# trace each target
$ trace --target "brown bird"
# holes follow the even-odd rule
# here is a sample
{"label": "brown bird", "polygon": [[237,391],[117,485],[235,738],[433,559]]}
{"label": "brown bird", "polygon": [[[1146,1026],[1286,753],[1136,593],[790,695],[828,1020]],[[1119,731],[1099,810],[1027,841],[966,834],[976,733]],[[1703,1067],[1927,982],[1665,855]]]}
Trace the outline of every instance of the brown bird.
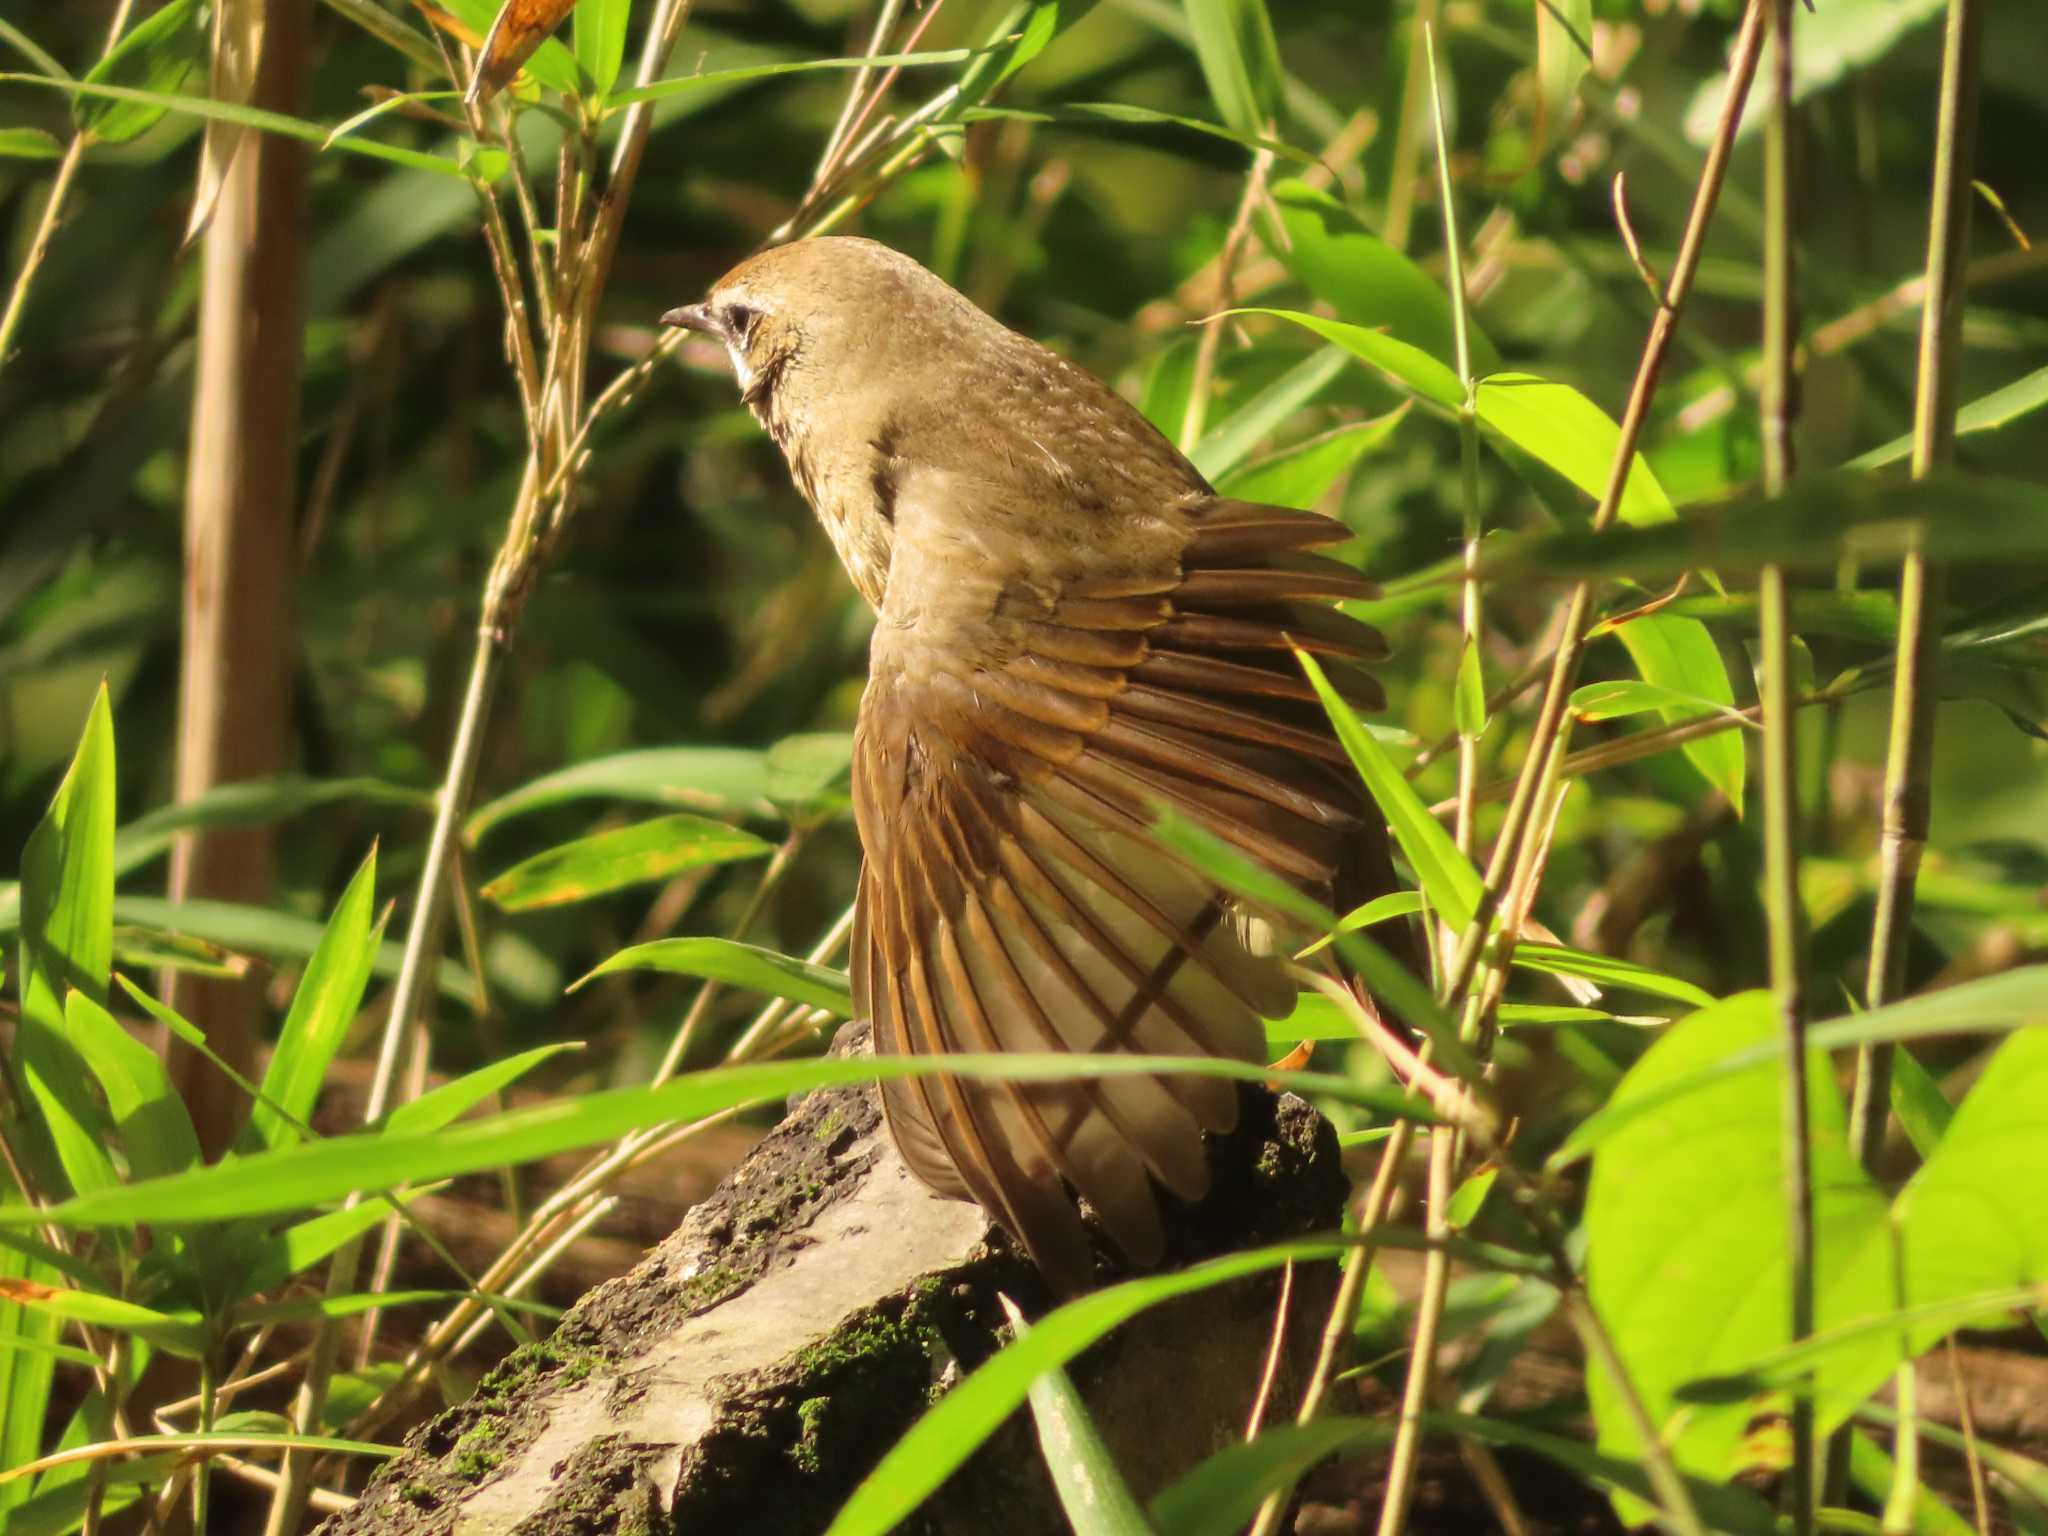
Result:
{"label": "brown bird", "polygon": [[[868,239],[822,238],[764,251],[727,273],[705,300],[662,317],[725,342],[746,402],[777,443],[859,592],[878,614],[851,775],[864,859],[852,943],[852,988],[883,1052],[1136,1052],[1262,1059],[1264,1017],[1287,1013],[1297,990],[1264,925],[1150,835],[1158,806],[1169,806],[1319,898],[1351,904],[1392,887],[1387,841],[1289,647],[1313,652],[1356,706],[1382,708],[1380,687],[1356,665],[1385,654],[1379,635],[1331,606],[1373,590],[1353,568],[1309,551],[1349,536],[1323,515],[1226,499],[1134,408],[1085,370],[999,324],[918,263]],[[1238,1115],[1234,1083],[1195,1075],[1013,1084],[939,1076],[885,1083],[887,1121],[909,1167],[941,1194],[980,1201],[1065,1291],[1088,1284],[1095,1261],[1069,1192],[1083,1196],[1129,1261],[1150,1266],[1163,1255],[1163,1231],[1152,1182],[1189,1201],[1209,1185],[1202,1133],[1228,1131]]]}

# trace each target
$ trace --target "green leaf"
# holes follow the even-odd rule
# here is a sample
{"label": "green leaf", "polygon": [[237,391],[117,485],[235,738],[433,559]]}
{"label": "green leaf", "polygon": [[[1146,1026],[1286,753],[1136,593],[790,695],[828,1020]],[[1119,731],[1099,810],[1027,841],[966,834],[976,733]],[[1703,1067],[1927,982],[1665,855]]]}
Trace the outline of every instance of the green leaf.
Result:
{"label": "green leaf", "polygon": [[524,1051],[466,1074],[393,1109],[379,1127],[389,1134],[411,1134],[435,1130],[456,1120],[485,1099],[499,1093],[542,1062],[565,1052],[582,1049],[581,1042],[558,1042]]}
{"label": "green leaf", "polygon": [[1910,1051],[1903,1046],[1895,1048],[1890,1096],[1892,1107],[1915,1150],[1923,1160],[1933,1155],[1954,1115],[1954,1110],[1936,1082]]}
{"label": "green leaf", "polygon": [[1241,134],[1254,135],[1270,130],[1279,108],[1284,78],[1276,37],[1264,0],[1184,0],[1196,53],[1211,96],[1222,119]]}
{"label": "green leaf", "polygon": [[[2048,366],[2044,366],[1960,408],[1954,425],[1957,437],[1998,429],[2048,404]],[[1912,434],[1904,434],[1851,460],[1847,468],[1865,470],[1879,468],[1908,457],[1912,448]]]}
{"label": "green leaf", "polygon": [[53,136],[39,129],[20,127],[0,128],[0,158],[43,160],[58,158],[63,152],[63,145]]}
{"label": "green leaf", "polygon": [[[1620,440],[1619,426],[1606,413],[1574,387],[1524,373],[1498,373],[1478,381],[1477,406],[1482,425],[1538,460],[1597,501],[1604,492]],[[1617,512],[1622,522],[1641,527],[1676,517],[1668,497],[1640,453],[1635,455]]]}
{"label": "green leaf", "polygon": [[94,697],[76,754],[44,817],[32,833],[22,857],[18,991],[21,1009],[16,1044],[19,1068],[56,1159],[73,1190],[80,1192],[114,1183],[116,1176],[105,1149],[106,1119],[91,1094],[77,1048],[69,1035],[64,998],[73,990],[98,1003],[105,1001],[111,966],[115,752],[108,693],[104,683]]}
{"label": "green leaf", "polygon": [[[130,29],[85,75],[85,86],[116,86],[161,95],[177,93],[206,57],[208,36],[202,0],[172,0]],[[125,143],[157,124],[166,108],[144,102],[84,96],[74,99],[74,119],[80,129],[107,143]]]}
{"label": "green leaf", "polygon": [[[1678,694],[1705,699],[1716,711],[1734,714],[1732,686],[1720,651],[1706,627],[1695,620],[1658,613],[1634,618],[1611,629],[1633,658],[1637,671],[1645,683]],[[1740,732],[1722,732],[1682,744],[1682,750],[1689,763],[1740,812],[1744,804],[1746,749]],[[1682,704],[1658,711],[1668,725],[1694,717],[1698,710]]]}
{"label": "green leaf", "polygon": [[1588,51],[1593,32],[1592,0],[1539,0],[1536,8],[1538,81],[1552,141],[1569,128],[1575,95],[1590,63]]}
{"label": "green leaf", "polygon": [[[1897,1472],[1892,1458],[1862,1430],[1851,1430],[1850,1437],[1849,1473],[1852,1486],[1875,1507],[1883,1507],[1894,1486]],[[1974,1536],[1975,1527],[1948,1508],[1923,1482],[1918,1488],[1909,1529],[1912,1536]]]}
{"label": "green leaf", "polygon": [[802,819],[845,808],[851,802],[847,784],[853,752],[853,734],[846,732],[812,732],[786,737],[770,747],[767,754],[765,791],[771,802],[795,818]]}
{"label": "green leaf", "polygon": [[[2039,1287],[2048,1281],[2048,1227],[2038,1217],[2048,1206],[2048,1137],[2043,1134],[2043,1105],[2048,1105],[2048,1028],[2019,1029],[2003,1042],[1955,1113],[1939,1143],[1898,1198],[1895,1214],[1904,1234],[1907,1300],[1920,1307],[2017,1286]],[[1913,1353],[1929,1348],[1955,1326],[1928,1322],[1911,1330]],[[2048,994],[2037,1005],[2048,1010]]]}
{"label": "green leaf", "polygon": [[1285,320],[1304,328],[1343,348],[1346,352],[1390,376],[1419,397],[1455,413],[1463,406],[1464,392],[1453,369],[1423,348],[1379,331],[1298,311],[1255,307],[1226,311],[1225,315],[1263,315]]}
{"label": "green leaf", "polygon": [[1745,726],[1755,728],[1752,718],[1706,697],[1639,681],[1621,679],[1584,684],[1571,694],[1569,709],[1581,720],[1593,722],[1623,718],[1643,713],[1666,713],[1683,719],[1724,712]]}
{"label": "green leaf", "polygon": [[171,110],[204,119],[224,121],[343,151],[467,180],[467,173],[455,160],[353,136],[330,141],[331,130],[326,126],[274,112],[209,98],[83,81],[68,81],[17,73],[0,73],[0,83],[36,86],[61,90],[72,96],[148,109],[152,121]]}
{"label": "green leaf", "polygon": [[[325,932],[321,924],[289,913],[235,903],[193,900],[174,902],[156,897],[120,896],[113,903],[113,915],[122,922],[162,933],[190,935],[235,951],[277,958],[305,958],[315,953]],[[468,1003],[475,998],[475,982],[457,962],[443,959],[435,969],[437,985],[442,994]],[[402,960],[402,946],[392,941],[379,944],[373,952],[372,974],[388,979],[396,975]]]}
{"label": "green leaf", "polygon": [[854,1010],[846,974],[757,946],[713,937],[689,937],[655,941],[629,947],[611,956],[573,985],[571,991],[600,975],[638,969],[662,971],[714,980],[826,1010],[841,1018],[851,1017]]}
{"label": "green leaf", "polygon": [[1312,508],[1349,473],[1360,458],[1385,446],[1407,412],[1406,405],[1374,420],[1337,428],[1226,473],[1216,483],[1221,494],[1246,500],[1306,509]]}
{"label": "green leaf", "polygon": [[[1529,1450],[1550,1459],[1596,1489],[1637,1499],[1637,1508],[1654,1507],[1655,1495],[1639,1458],[1620,1458],[1590,1449],[1579,1439],[1547,1433],[1515,1422],[1438,1410],[1423,1414],[1424,1426],[1437,1433],[1470,1438],[1486,1444]],[[1685,1478],[1688,1491],[1708,1529],[1729,1536],[1778,1536],[1780,1526],[1770,1506],[1749,1489],[1697,1478]]]}
{"label": "green leaf", "polygon": [[1454,718],[1459,734],[1473,741],[1484,735],[1487,723],[1486,694],[1478,646],[1474,637],[1467,635],[1462,646],[1454,699]]}
{"label": "green leaf", "polygon": [[1558,945],[1523,942],[1516,946],[1513,963],[1522,968],[1552,974],[1574,976],[1593,982],[1604,988],[1620,988],[1673,999],[1698,1009],[1713,1006],[1717,1000],[1702,988],[1690,982],[1623,959]]}
{"label": "green leaf", "polygon": [[159,1055],[124,1029],[106,1009],[81,992],[73,991],[67,997],[67,1027],[72,1040],[99,1082],[125,1151],[131,1177],[151,1177],[173,1173],[199,1164],[203,1154],[184,1103],[172,1085]]}
{"label": "green leaf", "polygon": [[29,1281],[0,1278],[0,1298],[64,1319],[134,1335],[172,1353],[196,1359],[206,1347],[206,1328],[197,1313],[167,1314],[114,1297],[74,1288],[48,1286]]}
{"label": "green leaf", "polygon": [[1291,1487],[1320,1462],[1341,1451],[1382,1447],[1392,1438],[1389,1426],[1373,1419],[1332,1415],[1302,1424],[1286,1424],[1265,1429],[1250,1441],[1232,1443],[1215,1452],[1155,1496],[1148,1507],[1155,1527],[1174,1536],[1237,1536],[1251,1523],[1268,1494]]}
{"label": "green leaf", "polygon": [[1364,730],[1352,708],[1330,684],[1312,655],[1297,651],[1299,662],[1321,699],[1341,742],[1393,833],[1430,903],[1453,926],[1461,929],[1471,925],[1484,886],[1479,875],[1376,740]]}
{"label": "green leaf", "polygon": [[[1490,539],[1481,554],[1481,579],[1499,583],[1544,575],[1575,579],[1622,575],[1651,586],[1697,568],[1754,569],[1771,562],[1793,570],[1834,572],[1845,554],[1869,564],[1894,560],[1917,548],[1950,566],[1988,565],[2003,569],[2048,556],[2048,485],[1952,472],[1911,479],[1842,472],[1801,476],[1781,497],[1745,496],[1717,504],[1688,506],[1685,518],[1641,528],[1577,529]],[[1463,580],[1458,562],[1449,559],[1424,575],[1399,584],[1397,591]]]}
{"label": "green leaf", "polygon": [[[2048,1023],[2048,965],[2034,965],[1962,983],[1809,1028],[1809,1043],[1814,1050],[1833,1051],[1860,1045],[1989,1030],[2007,1031]],[[1774,1059],[1776,1042],[1766,1042],[1730,1053],[1650,1088],[1640,1087],[1625,1100],[1616,1098],[1580,1124],[1550,1160],[1557,1166],[1577,1158],[1643,1116],[1662,1110],[1667,1104]]]}
{"label": "green leaf", "polygon": [[[1435,360],[1455,357],[1454,321],[1450,298],[1440,283],[1404,254],[1373,233],[1329,193],[1288,178],[1271,188],[1285,238],[1273,244],[1292,275],[1335,312],[1341,322],[1406,343]],[[1491,341],[1475,325],[1467,333],[1475,372],[1483,376],[1499,371],[1500,359]],[[1458,388],[1453,399],[1441,402],[1456,410],[1463,402],[1463,390]]]}
{"label": "green leaf", "polygon": [[641,101],[656,101],[695,90],[788,75],[861,69],[865,67],[919,68],[957,63],[976,58],[978,50],[958,48],[893,55],[855,56],[749,64],[730,68],[701,70],[686,76],[673,77],[616,93],[608,102],[613,110]]}
{"label": "green leaf", "polygon": [[169,849],[177,834],[188,829],[263,825],[348,801],[431,812],[432,793],[369,777],[324,780],[284,775],[217,785],[196,798],[155,810],[116,830],[114,856],[116,877],[133,872]]}
{"label": "green leaf", "polygon": [[769,815],[766,757],[761,751],[727,747],[680,747],[635,750],[585,762],[541,777],[472,812],[465,826],[465,840],[474,845],[501,823],[546,808],[585,798],[603,798],[673,806],[713,815]]}
{"label": "green leaf", "polygon": [[[1615,1134],[1596,1153],[1586,1203],[1588,1296],[1608,1328],[1645,1408],[1682,1470],[1711,1480],[1733,1475],[1753,1410],[1748,1402],[1680,1407],[1679,1389],[1696,1378],[1738,1371],[1787,1341],[1790,1314],[1780,1128],[1782,1066],[1775,1059],[1716,1083]],[[1823,1055],[1809,1053],[1818,1328],[1890,1307],[1889,1221],[1884,1196],[1867,1179],[1847,1145],[1845,1113]],[[1628,1073],[1614,1094],[1618,1103],[1752,1042],[1776,1044],[1779,1020],[1769,994],[1752,991],[1690,1016],[1667,1032]],[[1824,1432],[1849,1411],[1873,1365],[1880,1380],[1895,1346],[1873,1338],[1858,1362],[1829,1361],[1816,1378]],[[1640,1442],[1611,1375],[1590,1365],[1587,1384],[1602,1453],[1621,1458],[1640,1454]]]}
{"label": "green leaf", "polygon": [[370,1132],[306,1142],[157,1179],[109,1188],[47,1208],[0,1207],[3,1225],[119,1226],[140,1222],[200,1222],[283,1214],[345,1197],[522,1163],[612,1140],[650,1126],[692,1121],[733,1108],[835,1085],[941,1073],[979,1079],[1041,1081],[1172,1073],[1266,1082],[1303,1094],[1329,1097],[1383,1114],[1433,1121],[1424,1103],[1398,1091],[1363,1087],[1347,1077],[1316,1072],[1282,1072],[1257,1064],[1211,1058],[1016,1053],[933,1057],[836,1058],[730,1066],[684,1075],[658,1088],[630,1088],[567,1096],[506,1113],[462,1121],[428,1133]]}
{"label": "green leaf", "polygon": [[[1053,1366],[1029,1385],[1028,1399],[1044,1459],[1073,1536],[1152,1536],[1152,1530],[1078,1393],[1063,1370]],[[1030,1327],[1006,1294],[1000,1298],[1017,1338],[1027,1335]]]}
{"label": "green leaf", "polygon": [[252,1107],[244,1145],[280,1149],[301,1140],[300,1126],[309,1119],[329,1067],[359,1009],[382,930],[382,922],[373,924],[376,854],[373,847],[345,889],[301,979],[262,1084],[264,1097]]}
{"label": "green leaf", "polygon": [[295,1275],[305,1272],[352,1240],[365,1234],[392,1218],[392,1201],[404,1206],[442,1186],[437,1184],[403,1191],[312,1217],[262,1237],[240,1252],[231,1294],[237,1300],[275,1289]]}
{"label": "green leaf", "polygon": [[1205,434],[1188,456],[1203,476],[1213,482],[1219,481],[1291,416],[1312,402],[1348,366],[1343,352],[1326,347],[1301,360]]}
{"label": "green leaf", "polygon": [[679,813],[591,835],[528,858],[484,885],[481,893],[505,911],[525,911],[591,899],[623,888],[665,880],[684,870],[767,856],[775,846],[746,831],[696,815]]}
{"label": "green leaf", "polygon": [[1445,1211],[1444,1222],[1453,1231],[1463,1231],[1477,1217],[1498,1177],[1498,1167],[1489,1166],[1469,1176],[1459,1185]]}
{"label": "green leaf", "polygon": [[1355,932],[1392,919],[1422,913],[1425,905],[1420,891],[1398,890],[1377,897],[1344,915],[1331,935],[1318,940],[1304,948],[1296,958],[1306,958],[1333,942],[1337,933]]}
{"label": "green leaf", "polygon": [[1210,1260],[1182,1272],[1125,1282],[1061,1306],[977,1368],[925,1413],[864,1479],[827,1529],[827,1536],[888,1536],[1024,1402],[1031,1384],[1047,1370],[1061,1366],[1126,1320],[1160,1303],[1282,1265],[1333,1259],[1345,1251],[1344,1241],[1307,1239]]}
{"label": "green leaf", "polygon": [[1200,119],[1123,102],[1067,102],[1044,108],[973,107],[958,113],[959,122],[1009,121],[1076,126],[1105,123],[1133,127],[1174,128],[1235,144],[1248,150],[1268,152],[1280,160],[1311,166],[1319,163],[1311,153],[1283,141]]}
{"label": "green leaf", "polygon": [[630,0],[577,0],[573,21],[573,54],[581,76],[590,82],[592,95],[601,101],[610,91],[618,78],[625,51]]}

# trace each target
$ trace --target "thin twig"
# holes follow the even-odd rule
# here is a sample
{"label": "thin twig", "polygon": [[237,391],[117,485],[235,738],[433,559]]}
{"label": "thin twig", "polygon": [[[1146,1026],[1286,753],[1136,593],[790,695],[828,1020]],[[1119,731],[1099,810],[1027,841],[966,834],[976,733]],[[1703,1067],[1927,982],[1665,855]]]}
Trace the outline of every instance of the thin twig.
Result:
{"label": "thin twig", "polygon": [[[1591,526],[1602,532],[1614,522],[1679,318],[1696,276],[1760,53],[1763,0],[1751,0],[1731,62],[1724,106],[1662,304],[1654,317],[1619,431],[1615,456]],[[1463,934],[1449,970],[1449,996],[1459,1000],[1470,986],[1545,776],[1557,772],[1549,759],[1563,751],[1569,699],[1581,666],[1592,608],[1592,584],[1580,582],[1569,599],[1550,678],[1486,876],[1474,919]]]}
{"label": "thin twig", "polygon": [[[1250,231],[1252,217],[1264,198],[1266,182],[1275,157],[1263,148],[1255,153],[1238,207],[1219,254],[1217,272],[1221,309],[1233,307],[1233,273]],[[1179,438],[1180,451],[1190,454],[1201,437],[1206,420],[1208,400],[1225,325],[1219,322],[1201,327]]]}

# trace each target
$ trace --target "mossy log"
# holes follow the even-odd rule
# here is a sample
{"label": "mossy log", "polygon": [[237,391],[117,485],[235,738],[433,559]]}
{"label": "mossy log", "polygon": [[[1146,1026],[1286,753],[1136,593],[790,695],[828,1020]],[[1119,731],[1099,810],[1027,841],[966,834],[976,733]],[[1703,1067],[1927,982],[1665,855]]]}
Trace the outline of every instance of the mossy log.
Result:
{"label": "mossy log", "polygon": [[[749,1536],[813,1536],[927,1404],[1003,1342],[1003,1294],[1034,1316],[1055,1304],[1033,1267],[976,1206],[937,1198],[912,1178],[889,1142],[872,1088],[811,1093],[637,1269],[586,1294],[547,1341],[511,1356],[462,1404],[421,1427],[351,1509],[325,1523],[322,1536],[386,1536],[748,1531]],[[1071,1373],[1136,1492],[1145,1497],[1244,1431],[1273,1339],[1282,1281],[1277,1271],[1182,1299],[1144,1314],[1075,1362]],[[1246,1088],[1238,1131],[1212,1141],[1213,1192],[1201,1204],[1169,1210],[1170,1265],[1336,1225],[1346,1186],[1331,1128],[1303,1101]],[[1027,1413],[1020,1412],[905,1528],[947,1535],[1032,1536],[1065,1530]],[[1327,1263],[1295,1274],[1272,1399],[1282,1413],[1297,1397],[1335,1280]],[[865,1050],[865,1029],[845,1031],[838,1050]],[[1102,1279],[1122,1277],[1105,1254]]]}

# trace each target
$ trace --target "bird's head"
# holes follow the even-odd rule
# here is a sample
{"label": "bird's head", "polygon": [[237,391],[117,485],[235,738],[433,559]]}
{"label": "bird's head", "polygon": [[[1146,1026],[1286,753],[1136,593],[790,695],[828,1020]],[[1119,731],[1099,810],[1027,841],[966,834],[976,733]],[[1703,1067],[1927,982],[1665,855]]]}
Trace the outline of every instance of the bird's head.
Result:
{"label": "bird's head", "polygon": [[851,391],[917,388],[922,370],[940,356],[958,352],[961,341],[1001,329],[944,282],[910,259],[874,241],[851,237],[824,237],[773,248],[749,258],[723,276],[701,302],[667,311],[662,322],[711,335],[726,347],[748,406],[778,435],[803,426],[827,400],[843,408]]}

